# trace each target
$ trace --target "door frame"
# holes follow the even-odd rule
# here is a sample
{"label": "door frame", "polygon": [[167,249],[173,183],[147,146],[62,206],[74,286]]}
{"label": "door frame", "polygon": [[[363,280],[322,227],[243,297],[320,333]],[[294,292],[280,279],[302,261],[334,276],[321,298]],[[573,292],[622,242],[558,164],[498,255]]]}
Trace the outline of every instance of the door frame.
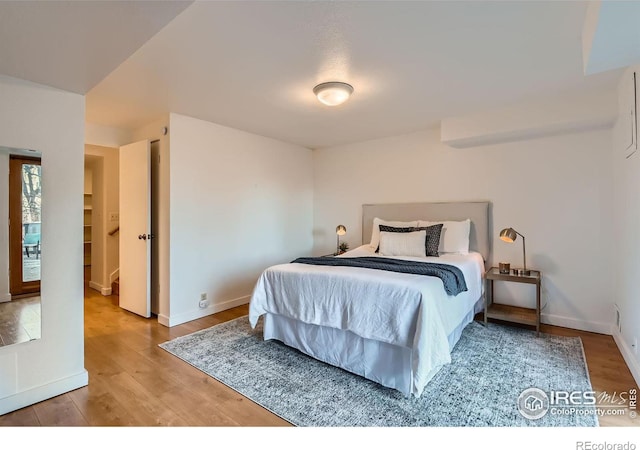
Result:
{"label": "door frame", "polygon": [[10,293],[13,298],[36,295],[40,293],[41,284],[40,280],[27,282],[23,282],[23,237],[22,232],[23,228],[22,217],[22,166],[26,164],[35,165],[41,165],[41,158],[15,155],[10,155],[9,162],[9,265],[10,271],[9,286]]}

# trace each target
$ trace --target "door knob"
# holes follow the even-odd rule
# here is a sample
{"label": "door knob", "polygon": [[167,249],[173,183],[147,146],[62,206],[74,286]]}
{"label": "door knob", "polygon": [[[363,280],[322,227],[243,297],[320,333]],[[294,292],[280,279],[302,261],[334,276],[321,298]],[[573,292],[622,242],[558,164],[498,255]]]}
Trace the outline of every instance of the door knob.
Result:
{"label": "door knob", "polygon": [[142,240],[146,240],[147,239],[147,235],[145,234],[140,234],[142,235],[138,235],[138,239]]}

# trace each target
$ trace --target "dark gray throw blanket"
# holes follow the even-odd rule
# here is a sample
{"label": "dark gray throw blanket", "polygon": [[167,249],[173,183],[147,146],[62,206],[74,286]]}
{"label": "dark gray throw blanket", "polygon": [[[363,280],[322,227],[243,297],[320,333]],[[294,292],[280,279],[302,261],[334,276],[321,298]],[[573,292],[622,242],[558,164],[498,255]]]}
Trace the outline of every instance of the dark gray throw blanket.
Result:
{"label": "dark gray throw blanket", "polygon": [[358,267],[362,268],[391,271],[394,272],[438,277],[442,280],[446,294],[455,296],[461,292],[467,291],[467,287],[464,275],[459,268],[448,264],[420,262],[378,257],[351,257],[337,258],[331,257],[305,257],[296,259],[291,263],[297,263],[313,265]]}

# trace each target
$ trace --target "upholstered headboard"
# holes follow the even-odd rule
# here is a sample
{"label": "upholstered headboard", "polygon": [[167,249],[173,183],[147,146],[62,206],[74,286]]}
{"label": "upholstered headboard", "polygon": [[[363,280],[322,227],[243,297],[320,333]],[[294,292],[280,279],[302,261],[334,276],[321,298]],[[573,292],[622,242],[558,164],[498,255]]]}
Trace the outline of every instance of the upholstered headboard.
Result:
{"label": "upholstered headboard", "polygon": [[372,233],[373,219],[377,217],[384,220],[403,221],[423,220],[432,221],[444,221],[448,220],[457,221],[471,219],[470,240],[470,250],[480,252],[486,261],[490,261],[491,241],[489,213],[490,202],[443,202],[439,203],[408,203],[386,204],[363,204],[362,227],[362,244],[370,243]]}

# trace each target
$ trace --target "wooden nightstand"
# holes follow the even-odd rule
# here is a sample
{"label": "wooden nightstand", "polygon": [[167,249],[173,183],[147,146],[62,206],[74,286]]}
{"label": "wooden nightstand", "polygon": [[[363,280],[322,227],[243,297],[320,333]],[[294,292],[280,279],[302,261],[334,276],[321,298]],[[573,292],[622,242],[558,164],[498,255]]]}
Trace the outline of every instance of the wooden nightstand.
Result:
{"label": "wooden nightstand", "polygon": [[[537,334],[539,337],[540,325],[540,301],[541,279],[541,271],[531,270],[531,274],[527,276],[514,274],[511,272],[508,274],[501,274],[498,267],[491,267],[485,274],[485,299],[484,320],[485,326],[489,318],[510,322],[535,326]],[[536,286],[536,308],[526,308],[494,303],[493,300],[493,285],[494,281],[501,281],[532,284]]]}

